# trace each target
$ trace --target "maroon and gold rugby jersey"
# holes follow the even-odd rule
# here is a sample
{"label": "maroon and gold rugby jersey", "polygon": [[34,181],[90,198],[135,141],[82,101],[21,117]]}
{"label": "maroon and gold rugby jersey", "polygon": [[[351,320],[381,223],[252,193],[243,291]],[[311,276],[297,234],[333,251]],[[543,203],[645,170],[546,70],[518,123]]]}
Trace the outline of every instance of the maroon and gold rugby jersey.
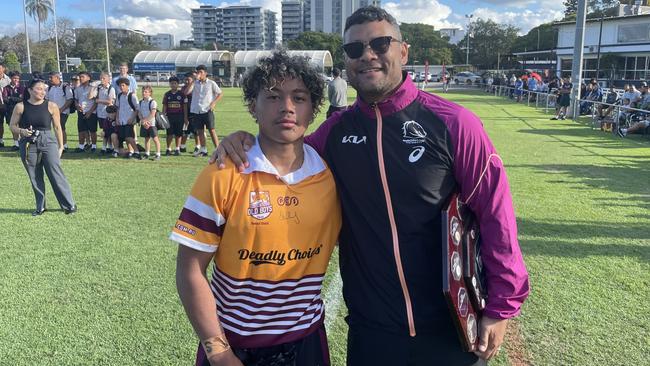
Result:
{"label": "maroon and gold rugby jersey", "polygon": [[216,302],[219,319],[229,341],[233,347],[244,348],[265,347],[298,340],[318,329],[323,322],[324,312],[321,296],[322,281],[341,226],[341,212],[332,174],[315,150],[305,144],[305,161],[300,169],[281,177],[256,144],[248,154],[250,167],[241,175],[230,161],[224,170],[218,170],[214,164],[207,166],[197,179],[169,239],[199,251],[214,252],[214,269],[210,283]]}
{"label": "maroon and gold rugby jersey", "polygon": [[170,90],[164,94],[163,99],[163,103],[166,107],[166,114],[182,114],[184,111],[185,97],[181,90],[179,90],[175,93]]}

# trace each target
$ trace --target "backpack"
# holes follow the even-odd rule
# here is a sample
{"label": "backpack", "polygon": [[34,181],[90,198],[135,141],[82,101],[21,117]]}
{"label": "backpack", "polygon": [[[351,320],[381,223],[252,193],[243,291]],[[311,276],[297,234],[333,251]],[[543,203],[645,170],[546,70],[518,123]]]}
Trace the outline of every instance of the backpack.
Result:
{"label": "backpack", "polygon": [[[157,112],[154,120],[155,126],[156,128],[161,129],[168,129],[171,127],[169,122],[166,116],[160,112]],[[153,99],[151,99],[148,106],[150,112],[152,109],[152,105]],[[141,100],[140,103],[142,102]]]}

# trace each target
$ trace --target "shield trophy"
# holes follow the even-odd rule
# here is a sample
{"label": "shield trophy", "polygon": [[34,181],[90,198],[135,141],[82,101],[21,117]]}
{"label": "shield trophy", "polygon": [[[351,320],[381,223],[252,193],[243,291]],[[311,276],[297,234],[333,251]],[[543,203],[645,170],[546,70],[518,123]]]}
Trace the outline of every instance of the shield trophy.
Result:
{"label": "shield trophy", "polygon": [[478,349],[478,325],[481,317],[481,313],[486,304],[487,295],[480,252],[480,235],[478,223],[474,215],[468,207],[460,201],[458,193],[453,193],[450,197],[442,212],[442,236],[443,264],[442,268],[443,292],[462,345],[468,353]]}

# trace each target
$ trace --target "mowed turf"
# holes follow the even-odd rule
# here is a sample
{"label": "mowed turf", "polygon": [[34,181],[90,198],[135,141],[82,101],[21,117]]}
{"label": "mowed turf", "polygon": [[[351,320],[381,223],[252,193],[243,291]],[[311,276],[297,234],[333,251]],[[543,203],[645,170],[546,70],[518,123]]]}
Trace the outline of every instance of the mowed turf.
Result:
{"label": "mowed turf", "polygon": [[[60,212],[48,184],[49,213],[33,219],[33,195],[25,171],[15,153],[0,152],[1,183],[0,198],[0,282],[0,364],[15,365],[191,365],[194,357],[196,339],[176,295],[174,280],[176,246],[166,239],[195,177],[207,161],[188,155],[164,158],[159,162],[101,158],[87,154],[67,154],[62,162],[81,211],[70,217]],[[650,344],[650,317],[646,307],[650,282],[650,139],[637,136],[623,140],[570,121],[548,121],[549,116],[528,107],[482,93],[464,91],[445,95],[478,114],[505,162],[517,212],[520,240],[531,279],[532,292],[517,323],[519,338],[511,338],[494,365],[514,364],[522,360],[537,365],[571,365],[584,364],[623,365],[644,364]],[[345,306],[341,298],[336,254],[332,259],[324,290],[330,346],[334,366],[345,364]],[[224,89],[225,94],[216,111],[219,136],[241,129],[256,131],[256,125],[243,107],[240,89]],[[76,118],[70,118],[71,142],[76,138]],[[159,101],[165,89],[156,87],[155,96]]]}

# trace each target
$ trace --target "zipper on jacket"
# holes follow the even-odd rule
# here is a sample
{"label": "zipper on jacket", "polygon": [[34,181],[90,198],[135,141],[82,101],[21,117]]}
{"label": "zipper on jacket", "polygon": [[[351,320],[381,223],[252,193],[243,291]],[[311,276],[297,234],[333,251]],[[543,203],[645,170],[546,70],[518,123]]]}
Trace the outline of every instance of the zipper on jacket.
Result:
{"label": "zipper on jacket", "polygon": [[399,242],[393,208],[387,180],[383,156],[382,129],[383,120],[378,106],[374,103],[370,105],[374,109],[377,120],[377,152],[379,168],[382,186],[385,197],[388,215],[390,224],[392,240],[394,256],[397,270],[406,306],[406,311],[409,327],[409,333],[412,338],[416,335],[415,327],[410,296],[406,282],[401,260]]}

